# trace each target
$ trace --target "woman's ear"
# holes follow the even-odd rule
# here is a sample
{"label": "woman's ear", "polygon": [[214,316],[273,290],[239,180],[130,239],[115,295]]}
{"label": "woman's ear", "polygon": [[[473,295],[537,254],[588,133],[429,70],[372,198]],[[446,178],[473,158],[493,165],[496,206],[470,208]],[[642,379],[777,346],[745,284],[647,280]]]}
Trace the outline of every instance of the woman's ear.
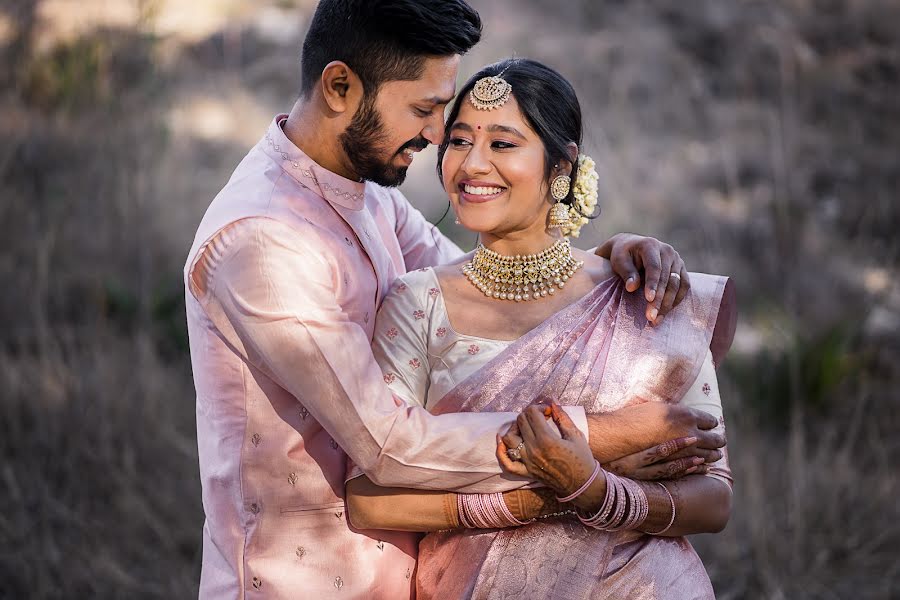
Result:
{"label": "woman's ear", "polygon": [[325,101],[329,108],[336,113],[343,113],[349,111],[354,114],[363,94],[362,82],[352,70],[342,61],[331,61],[324,69],[321,76],[322,93]]}
{"label": "woman's ear", "polygon": [[566,150],[568,155],[568,160],[560,160],[558,163],[558,168],[554,170],[553,177],[560,175],[565,175],[574,179],[575,174],[574,163],[578,154],[578,145],[571,141],[567,146]]}

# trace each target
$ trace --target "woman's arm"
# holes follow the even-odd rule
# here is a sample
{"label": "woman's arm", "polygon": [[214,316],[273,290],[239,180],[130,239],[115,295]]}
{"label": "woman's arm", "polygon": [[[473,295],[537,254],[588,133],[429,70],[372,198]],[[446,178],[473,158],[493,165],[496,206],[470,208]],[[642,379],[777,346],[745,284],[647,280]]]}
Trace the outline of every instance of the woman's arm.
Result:
{"label": "woman's arm", "polygon": [[[730,517],[732,496],[730,471],[727,464],[727,454],[723,451],[712,456],[709,464],[699,465],[707,473],[691,475],[675,481],[657,483],[640,481],[635,482],[643,491],[648,503],[648,516],[637,528],[642,531],[674,536],[722,531]],[[566,415],[554,405],[552,416],[562,437],[548,426],[543,408],[536,405],[528,408],[518,417],[517,424],[524,440],[521,463],[512,461],[506,454],[504,444],[498,451],[498,458],[506,471],[517,475],[534,477],[557,491],[560,496],[571,494],[589,479],[595,463],[584,437],[570,422]],[[710,410],[722,410],[711,362],[701,369],[701,376],[692,388],[692,403]],[[573,501],[584,515],[598,514],[607,496],[607,480],[602,470],[590,486]],[[657,469],[650,476],[657,479],[660,474]]]}
{"label": "woman's arm", "polygon": [[[457,505],[457,494],[413,489],[379,487],[363,475],[350,480],[346,485],[346,500],[348,516],[353,527],[360,529],[380,529],[423,532],[455,529],[461,527]],[[520,489],[504,493],[503,499],[513,516],[522,521],[559,512],[564,509],[555,499],[555,492],[547,488]]]}

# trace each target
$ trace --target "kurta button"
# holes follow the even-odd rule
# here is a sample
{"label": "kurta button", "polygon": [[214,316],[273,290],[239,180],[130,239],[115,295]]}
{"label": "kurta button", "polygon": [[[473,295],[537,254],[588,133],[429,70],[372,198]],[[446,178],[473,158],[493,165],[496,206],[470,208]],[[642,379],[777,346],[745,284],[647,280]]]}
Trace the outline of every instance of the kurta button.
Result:
{"label": "kurta button", "polygon": [[257,590],[261,589],[262,584],[261,580],[257,577],[253,577],[252,582],[253,587]]}
{"label": "kurta button", "polygon": [[334,581],[334,585],[336,588],[340,590],[343,586],[343,582],[342,578],[339,576],[337,577],[336,577]]}
{"label": "kurta button", "polygon": [[345,237],[345,242],[348,246],[352,247],[353,245],[349,237]]}
{"label": "kurta button", "polygon": [[256,433],[252,436],[251,440],[254,446],[258,446],[261,440],[261,438],[260,434]]}
{"label": "kurta button", "polygon": [[260,511],[259,505],[256,503],[251,503],[249,506],[249,511],[255,515],[259,513]]}

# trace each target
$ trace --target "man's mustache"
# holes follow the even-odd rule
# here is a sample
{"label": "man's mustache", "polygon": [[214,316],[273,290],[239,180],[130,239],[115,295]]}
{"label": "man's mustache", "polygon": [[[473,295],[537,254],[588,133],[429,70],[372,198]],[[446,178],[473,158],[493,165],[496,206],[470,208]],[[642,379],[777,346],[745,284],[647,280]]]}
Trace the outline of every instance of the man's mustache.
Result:
{"label": "man's mustache", "polygon": [[404,144],[398,152],[402,152],[407,149],[412,149],[416,151],[420,151],[425,149],[429,145],[429,141],[423,137],[418,137]]}

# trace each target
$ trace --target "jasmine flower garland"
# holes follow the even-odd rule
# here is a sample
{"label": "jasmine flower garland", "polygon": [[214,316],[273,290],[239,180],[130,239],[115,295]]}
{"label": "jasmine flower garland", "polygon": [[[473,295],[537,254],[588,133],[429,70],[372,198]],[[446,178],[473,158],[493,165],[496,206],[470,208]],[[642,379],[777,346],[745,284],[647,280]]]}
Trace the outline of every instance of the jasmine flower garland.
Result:
{"label": "jasmine flower garland", "polygon": [[562,228],[562,233],[569,237],[578,237],[581,229],[589,220],[583,215],[593,215],[597,207],[598,195],[598,186],[599,176],[595,169],[595,162],[588,156],[583,154],[578,157],[578,166],[573,193],[574,200],[573,205],[569,207],[570,225]]}

